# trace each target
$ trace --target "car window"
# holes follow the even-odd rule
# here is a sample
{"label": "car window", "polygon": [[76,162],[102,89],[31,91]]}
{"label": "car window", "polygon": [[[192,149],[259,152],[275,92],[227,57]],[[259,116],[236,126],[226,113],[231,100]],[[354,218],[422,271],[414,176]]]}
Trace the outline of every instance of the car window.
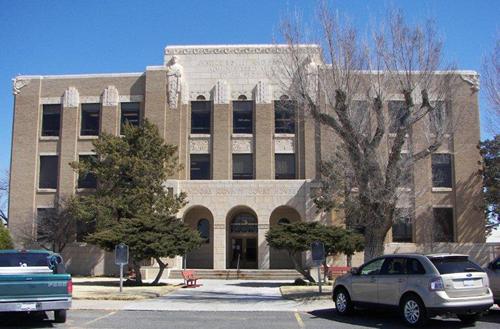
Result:
{"label": "car window", "polygon": [[48,254],[44,253],[26,253],[10,253],[0,254],[0,267],[12,267],[41,266],[48,266]]}
{"label": "car window", "polygon": [[383,264],[380,274],[383,275],[398,275],[405,274],[406,259],[402,258],[387,258]]}
{"label": "car window", "polygon": [[500,257],[498,258],[494,261],[493,260],[492,267],[493,269],[498,270],[500,269]]}
{"label": "car window", "polygon": [[407,267],[406,265],[407,270],[407,274],[411,275],[424,274],[425,274],[425,270],[423,266],[420,262],[419,260],[411,258],[407,259]]}
{"label": "car window", "polygon": [[363,266],[360,271],[360,275],[375,275],[379,274],[383,263],[385,259],[381,258],[382,259],[377,259],[370,262]]}
{"label": "car window", "polygon": [[461,273],[466,272],[485,272],[480,266],[469,260],[468,260],[467,256],[450,256],[448,257],[435,257],[437,258],[430,257],[431,262],[432,262],[439,272],[441,274]]}

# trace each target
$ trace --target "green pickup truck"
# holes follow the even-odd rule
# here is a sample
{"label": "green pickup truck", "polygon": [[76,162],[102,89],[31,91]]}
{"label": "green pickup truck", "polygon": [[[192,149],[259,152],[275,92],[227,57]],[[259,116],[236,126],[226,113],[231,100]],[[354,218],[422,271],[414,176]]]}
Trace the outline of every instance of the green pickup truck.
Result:
{"label": "green pickup truck", "polygon": [[33,312],[54,311],[55,322],[62,323],[66,321],[66,310],[71,307],[72,297],[72,284],[71,275],[65,273],[64,266],[60,255],[44,250],[0,250],[0,312]]}

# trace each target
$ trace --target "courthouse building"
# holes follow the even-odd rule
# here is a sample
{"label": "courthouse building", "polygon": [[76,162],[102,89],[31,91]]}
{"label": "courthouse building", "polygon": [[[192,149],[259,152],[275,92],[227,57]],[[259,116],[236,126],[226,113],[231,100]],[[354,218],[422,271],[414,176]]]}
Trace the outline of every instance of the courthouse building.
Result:
{"label": "courthouse building", "polygon": [[[90,177],[78,177],[68,163],[93,154],[92,142],[102,132],[119,135],[122,123],[139,124],[144,117],[156,124],[167,143],[176,144],[182,170],[165,184],[175,192],[183,191],[187,193],[189,203],[178,215],[199,232],[206,241],[199,249],[187,255],[187,266],[191,268],[227,269],[236,267],[239,254],[241,268],[266,269],[292,268],[286,254],[269,248],[265,240],[266,233],[272,226],[299,221],[341,222],[341,215],[317,213],[310,193],[318,184],[320,160],[330,151],[333,136],[289,100],[289,96],[273,73],[277,58],[284,50],[285,46],[265,45],[226,45],[221,46],[169,46],[165,48],[163,65],[146,67],[144,72],[134,73],[27,76],[18,76],[14,81],[15,102],[13,132],[9,216],[11,229],[19,244],[25,231],[37,235],[37,218],[42,221],[44,212],[53,207],[55,198],[91,190],[96,182]],[[431,222],[443,242],[484,242],[483,217],[480,207],[481,180],[477,175],[480,158],[477,146],[480,137],[477,74],[471,71],[456,71],[460,76],[456,99],[452,99],[451,109],[460,108],[462,120],[458,130],[448,136],[440,149],[430,157],[415,164],[412,187],[408,188],[400,206],[411,210],[410,214],[396,220],[387,238],[387,243],[422,244],[429,234],[425,229]],[[73,265],[96,274],[104,271],[102,251],[77,241],[66,256]],[[321,61],[317,45],[304,45],[316,62]],[[397,96],[384,102],[385,110],[403,98]],[[432,171],[440,173],[440,179],[433,179]],[[178,260],[170,266],[181,266]]]}

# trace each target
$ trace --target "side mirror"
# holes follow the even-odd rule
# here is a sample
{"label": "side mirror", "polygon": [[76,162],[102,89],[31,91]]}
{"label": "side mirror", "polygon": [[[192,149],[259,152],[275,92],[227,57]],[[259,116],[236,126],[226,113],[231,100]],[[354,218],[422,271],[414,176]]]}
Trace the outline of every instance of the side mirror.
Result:
{"label": "side mirror", "polygon": [[357,267],[353,267],[352,269],[351,267],[350,273],[353,275],[359,275],[359,268]]}

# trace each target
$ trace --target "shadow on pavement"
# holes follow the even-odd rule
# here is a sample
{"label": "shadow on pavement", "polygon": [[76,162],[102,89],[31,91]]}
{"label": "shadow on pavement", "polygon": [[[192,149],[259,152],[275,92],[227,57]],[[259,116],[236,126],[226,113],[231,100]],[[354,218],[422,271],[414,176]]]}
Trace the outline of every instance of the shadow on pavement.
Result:
{"label": "shadow on pavement", "polygon": [[[341,316],[337,315],[334,309],[320,309],[308,313],[314,318],[320,318],[330,320],[339,323],[344,323],[353,326],[362,326],[370,328],[382,328],[386,329],[399,328],[405,327],[398,314],[395,312],[375,310],[356,310],[352,315],[346,316]],[[465,328],[472,327],[463,324],[456,318],[438,318],[432,318],[424,328],[437,328],[441,329],[448,328]],[[494,310],[490,310],[490,312],[482,317],[480,322],[500,323],[500,311]]]}
{"label": "shadow on pavement", "polygon": [[11,313],[0,313],[0,328],[14,328],[18,329],[23,328],[54,328],[54,325],[52,321],[48,319],[46,312],[39,312],[28,314],[20,312],[13,312]]}
{"label": "shadow on pavement", "polygon": [[226,284],[229,286],[251,287],[260,288],[277,288],[285,284],[281,282],[280,282],[252,281],[250,282],[245,282]]}

